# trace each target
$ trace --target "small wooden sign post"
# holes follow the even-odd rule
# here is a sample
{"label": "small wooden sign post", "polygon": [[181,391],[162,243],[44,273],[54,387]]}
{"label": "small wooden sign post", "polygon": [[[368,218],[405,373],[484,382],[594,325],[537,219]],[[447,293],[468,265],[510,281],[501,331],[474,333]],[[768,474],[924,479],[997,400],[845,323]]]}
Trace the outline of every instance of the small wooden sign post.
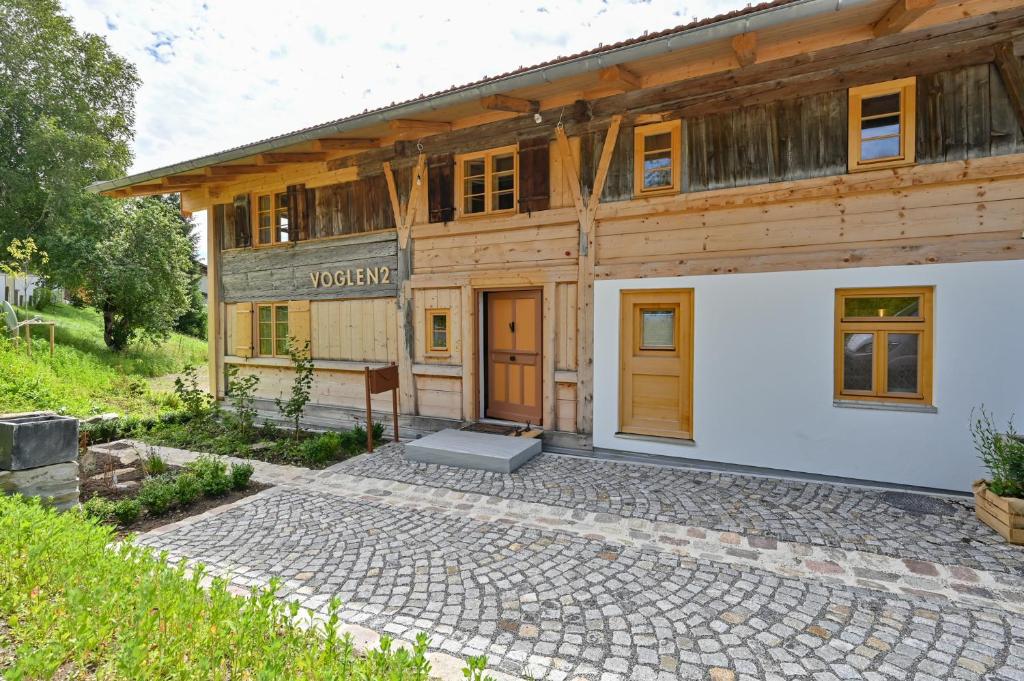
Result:
{"label": "small wooden sign post", "polygon": [[393,422],[394,442],[398,442],[399,438],[398,411],[398,401],[397,392],[399,385],[399,376],[397,364],[393,364],[387,367],[376,369],[365,368],[366,400],[366,410],[367,452],[373,452],[373,428],[371,398],[372,394],[376,394],[391,390],[393,406]]}

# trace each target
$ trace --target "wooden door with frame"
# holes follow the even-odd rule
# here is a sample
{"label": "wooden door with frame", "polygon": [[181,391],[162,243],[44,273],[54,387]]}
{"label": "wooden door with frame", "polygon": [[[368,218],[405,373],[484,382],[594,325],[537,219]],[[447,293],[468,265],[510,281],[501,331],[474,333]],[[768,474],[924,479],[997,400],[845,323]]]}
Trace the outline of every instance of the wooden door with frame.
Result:
{"label": "wooden door with frame", "polygon": [[542,419],[542,291],[538,289],[486,292],[486,388],[485,415],[490,418],[526,423],[539,424]]}

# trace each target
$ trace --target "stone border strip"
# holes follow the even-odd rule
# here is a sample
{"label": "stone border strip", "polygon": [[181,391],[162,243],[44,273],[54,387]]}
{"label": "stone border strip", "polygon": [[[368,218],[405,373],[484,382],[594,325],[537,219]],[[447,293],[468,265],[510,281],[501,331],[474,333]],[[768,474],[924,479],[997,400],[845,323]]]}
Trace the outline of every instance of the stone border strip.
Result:
{"label": "stone border strip", "polygon": [[[540,529],[566,532],[589,538],[713,561],[767,570],[788,577],[820,580],[897,594],[937,598],[984,607],[994,606],[1024,615],[1024,577],[914,559],[901,559],[879,554],[783,541],[772,538],[582,510],[558,506],[347,474],[339,464],[320,471],[224,456],[228,462],[248,462],[254,465],[254,478],[261,483],[283,486],[295,485],[342,496],[405,508],[455,514],[486,522],[512,522]],[[153,449],[171,464],[182,465],[200,456],[196,452],[122,440],[143,450]],[[218,514],[260,495],[255,495],[154,530],[158,534]]]}
{"label": "stone border strip", "polygon": [[837,549],[670,523],[652,521],[445,489],[324,471],[309,485],[310,489],[402,508],[446,513],[490,523],[512,522],[534,528],[571,533],[588,539],[622,544],[706,560],[768,570],[787,577],[820,580],[903,595],[924,596],[984,607],[997,607],[1024,615],[1024,577],[910,559],[900,559],[868,552]]}

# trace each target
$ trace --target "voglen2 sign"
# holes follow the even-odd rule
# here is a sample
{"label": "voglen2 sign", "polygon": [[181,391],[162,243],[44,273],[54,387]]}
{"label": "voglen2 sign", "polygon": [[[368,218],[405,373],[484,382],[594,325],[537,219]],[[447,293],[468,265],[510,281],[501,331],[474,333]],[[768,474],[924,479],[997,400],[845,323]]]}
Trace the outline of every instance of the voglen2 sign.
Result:
{"label": "voglen2 sign", "polygon": [[367,267],[329,271],[316,271],[310,272],[310,278],[313,288],[357,287],[375,285],[386,285],[391,284],[392,268],[385,266],[378,267]]}

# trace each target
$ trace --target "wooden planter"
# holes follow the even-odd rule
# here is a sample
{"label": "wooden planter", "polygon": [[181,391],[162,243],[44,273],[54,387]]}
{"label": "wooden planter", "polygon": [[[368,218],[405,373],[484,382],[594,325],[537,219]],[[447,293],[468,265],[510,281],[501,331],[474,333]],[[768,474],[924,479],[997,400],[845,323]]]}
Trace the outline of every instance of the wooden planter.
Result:
{"label": "wooden planter", "polygon": [[972,486],[975,498],[976,515],[983,522],[992,528],[1005,538],[1010,544],[1024,544],[1024,499],[1011,498],[998,496],[988,489],[987,480],[978,480]]}

